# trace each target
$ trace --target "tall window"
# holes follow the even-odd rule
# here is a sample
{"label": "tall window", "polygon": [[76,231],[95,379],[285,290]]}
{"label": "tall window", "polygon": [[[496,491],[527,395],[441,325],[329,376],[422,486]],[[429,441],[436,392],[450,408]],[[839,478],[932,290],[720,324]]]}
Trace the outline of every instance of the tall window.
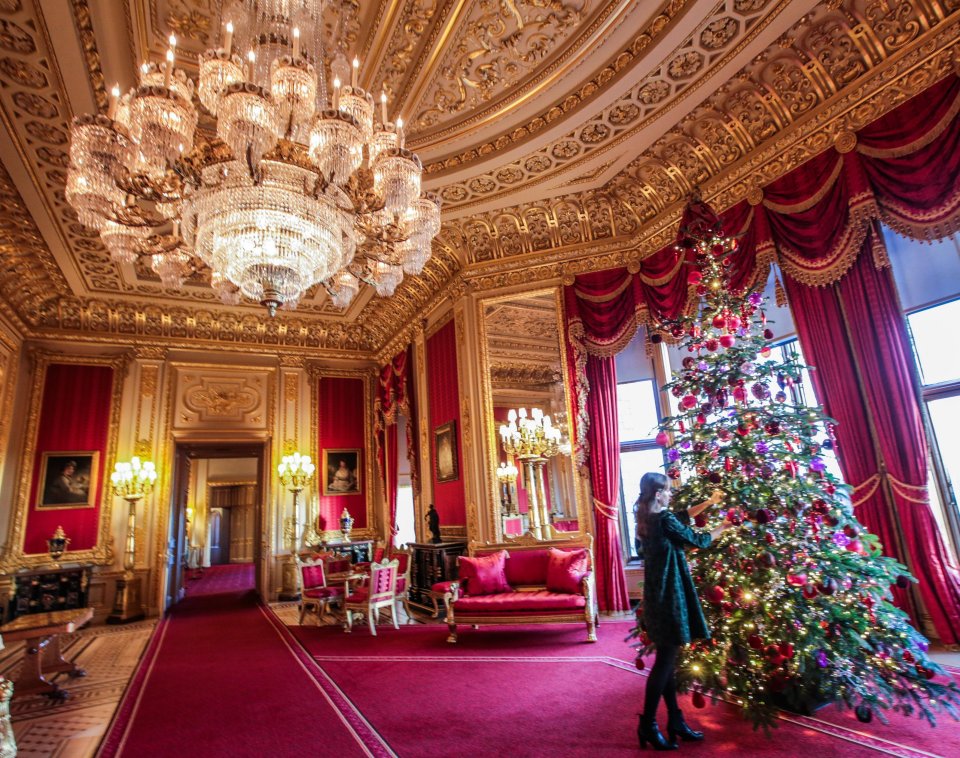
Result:
{"label": "tall window", "polygon": [[644,473],[651,471],[663,471],[664,461],[663,450],[655,441],[660,417],[657,400],[657,387],[653,378],[620,383],[617,388],[621,475],[620,514],[625,556],[629,559],[637,558],[636,548],[634,544],[635,524],[633,505],[639,493],[640,480]]}
{"label": "tall window", "polygon": [[960,298],[907,314],[907,320],[911,336],[922,387],[922,396],[929,421],[931,435],[930,444],[936,474],[944,500],[949,504],[951,520],[957,519],[957,500],[954,483],[960,480],[960,357],[946,332],[960,322]]}

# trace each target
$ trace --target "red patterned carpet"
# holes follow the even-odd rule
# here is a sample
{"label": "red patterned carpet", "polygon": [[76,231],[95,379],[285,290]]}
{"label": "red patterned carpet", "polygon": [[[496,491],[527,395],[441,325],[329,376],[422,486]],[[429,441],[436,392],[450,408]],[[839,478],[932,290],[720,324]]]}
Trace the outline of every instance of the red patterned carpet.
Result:
{"label": "red patterned carpet", "polygon": [[[584,626],[463,628],[457,645],[446,644],[446,627],[438,625],[381,626],[375,639],[363,626],[348,635],[338,626],[286,626],[246,589],[215,593],[215,587],[248,587],[245,567],[207,573],[159,626],[98,754],[102,756],[299,756],[306,755],[431,756],[636,756],[635,729],[647,673],[632,666],[632,650],[624,642],[629,622],[604,622],[597,645],[584,643]],[[761,755],[779,758],[808,754],[821,758],[890,755],[912,758],[960,755],[960,725],[945,717],[936,730],[917,720],[891,716],[891,725],[861,725],[850,713],[822,710],[813,718],[783,713],[771,737],[754,731],[725,703],[699,710],[685,704],[689,723],[707,732],[707,742],[680,746],[684,753],[705,756]]]}
{"label": "red patterned carpet", "polygon": [[254,567],[252,563],[230,564],[211,566],[202,570],[202,574],[188,580],[186,588],[186,596],[192,597],[240,592],[254,589]]}

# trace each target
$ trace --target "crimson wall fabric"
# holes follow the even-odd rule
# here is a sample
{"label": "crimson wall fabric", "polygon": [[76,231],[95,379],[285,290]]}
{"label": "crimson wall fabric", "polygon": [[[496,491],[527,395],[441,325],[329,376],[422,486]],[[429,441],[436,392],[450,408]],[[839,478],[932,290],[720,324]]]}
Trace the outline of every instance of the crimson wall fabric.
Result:
{"label": "crimson wall fabric", "polygon": [[[431,475],[433,482],[434,504],[440,518],[441,525],[465,525],[466,519],[465,494],[463,476],[463,461],[456,339],[454,322],[452,319],[426,340],[428,397],[430,425]],[[440,426],[451,421],[455,422],[455,433],[458,477],[455,481],[441,482],[437,481],[436,460],[437,453],[434,431]]]}
{"label": "crimson wall fabric", "polygon": [[[365,447],[366,437],[364,403],[364,382],[362,378],[342,377],[320,377],[318,388],[318,447],[321,451],[318,476],[320,486],[319,511],[320,528],[330,530],[340,529],[339,520],[344,507],[354,519],[354,529],[367,528],[366,488],[373,485],[366,478],[366,457],[369,452]],[[357,475],[360,492],[338,495],[323,495],[323,486],[340,463],[336,455],[337,450],[360,450]]]}
{"label": "crimson wall fabric", "polygon": [[[25,531],[24,554],[43,554],[49,552],[46,541],[60,525],[70,539],[69,547],[71,551],[92,549],[96,546],[105,472],[109,471],[107,457],[115,369],[108,366],[62,364],[53,363],[48,366],[43,390]],[[92,500],[94,507],[76,507],[49,509],[37,506],[41,481],[44,453],[65,454],[98,452],[98,461],[93,473],[96,477]]]}

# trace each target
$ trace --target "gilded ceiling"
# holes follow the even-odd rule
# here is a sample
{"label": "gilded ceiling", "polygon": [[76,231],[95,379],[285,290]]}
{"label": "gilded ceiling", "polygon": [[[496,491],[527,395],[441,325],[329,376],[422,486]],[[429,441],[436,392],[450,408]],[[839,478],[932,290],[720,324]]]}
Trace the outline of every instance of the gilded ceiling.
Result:
{"label": "gilded ceiling", "polygon": [[177,292],[166,290],[148,267],[113,263],[95,233],[79,225],[64,196],[69,124],[74,115],[106,108],[106,83],[129,86],[141,61],[159,59],[170,31],[178,34],[180,57],[188,60],[220,38],[219,0],[0,0],[0,231],[0,309],[25,332],[39,337],[77,330],[94,339],[233,343],[243,349],[293,348],[347,354],[380,352],[427,306],[468,286],[483,288],[570,276],[579,271],[631,263],[670,240],[684,195],[696,184],[720,207],[757,194],[760,187],[951,71],[960,28],[960,0],[643,0],[405,0],[330,0],[328,26],[341,31],[347,53],[361,57],[361,85],[390,95],[390,112],[409,123],[408,142],[424,161],[426,187],[444,198],[444,225],[424,274],[404,281],[393,298],[381,299],[366,292],[341,314],[318,288],[303,299],[298,310],[269,319],[259,306],[222,306],[201,273]]}

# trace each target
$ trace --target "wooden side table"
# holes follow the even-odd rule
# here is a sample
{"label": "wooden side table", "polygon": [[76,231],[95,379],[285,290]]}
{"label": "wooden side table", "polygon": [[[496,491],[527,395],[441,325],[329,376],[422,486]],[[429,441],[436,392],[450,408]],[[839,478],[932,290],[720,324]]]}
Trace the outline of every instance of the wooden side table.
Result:
{"label": "wooden side table", "polygon": [[0,627],[0,634],[5,642],[26,639],[23,662],[14,685],[14,691],[18,694],[40,693],[61,701],[68,697],[68,692],[44,678],[44,674],[65,672],[72,677],[83,677],[87,673],[74,663],[63,659],[58,635],[73,632],[93,618],[93,607],[24,615]]}

